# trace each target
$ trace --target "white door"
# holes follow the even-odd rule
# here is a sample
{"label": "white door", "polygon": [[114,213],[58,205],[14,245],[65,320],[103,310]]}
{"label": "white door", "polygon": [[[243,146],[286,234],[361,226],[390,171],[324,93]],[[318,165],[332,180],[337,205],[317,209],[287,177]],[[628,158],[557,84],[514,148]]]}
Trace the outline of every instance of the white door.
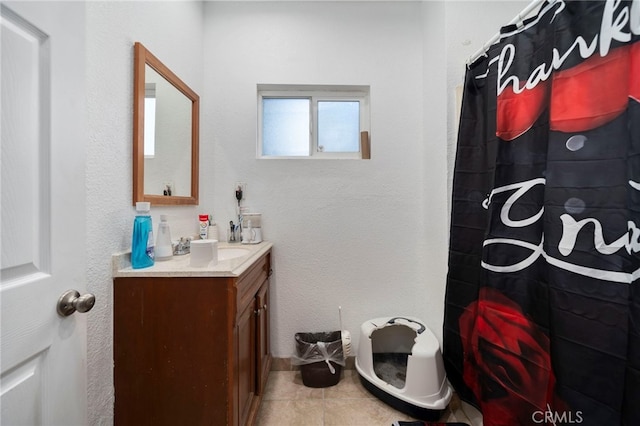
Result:
{"label": "white door", "polygon": [[64,317],[57,313],[58,298],[69,288],[86,293],[85,228],[85,147],[86,141],[85,62],[85,5],[81,2],[3,2],[1,6],[1,122],[0,185],[1,194],[0,357],[1,371],[0,384],[1,426],[26,425],[83,425],[87,423],[86,383],[86,314],[77,313]]}

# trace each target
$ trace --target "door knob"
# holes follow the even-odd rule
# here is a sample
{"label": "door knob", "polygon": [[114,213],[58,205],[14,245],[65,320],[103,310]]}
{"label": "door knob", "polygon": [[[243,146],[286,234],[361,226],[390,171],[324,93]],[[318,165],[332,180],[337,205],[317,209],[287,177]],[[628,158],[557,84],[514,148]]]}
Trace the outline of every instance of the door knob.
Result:
{"label": "door knob", "polygon": [[92,309],[95,304],[95,296],[90,293],[85,294],[81,296],[79,292],[75,290],[68,290],[60,296],[57,305],[57,311],[60,316],[68,316],[77,311],[81,313],[84,313]]}

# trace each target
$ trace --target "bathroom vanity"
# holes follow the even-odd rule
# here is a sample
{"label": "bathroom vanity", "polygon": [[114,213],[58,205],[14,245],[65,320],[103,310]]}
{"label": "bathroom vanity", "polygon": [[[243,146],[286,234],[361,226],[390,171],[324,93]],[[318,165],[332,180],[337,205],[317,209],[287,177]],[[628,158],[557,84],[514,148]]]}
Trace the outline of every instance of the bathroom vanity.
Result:
{"label": "bathroom vanity", "polygon": [[114,343],[115,425],[224,425],[241,426],[253,424],[263,395],[271,363],[269,343],[269,278],[271,274],[271,243],[264,242],[256,245],[244,246],[222,244],[219,249],[220,259],[217,265],[200,268],[189,267],[189,255],[180,256],[145,269],[133,270],[127,263],[126,254],[115,255],[113,260],[114,288]]}

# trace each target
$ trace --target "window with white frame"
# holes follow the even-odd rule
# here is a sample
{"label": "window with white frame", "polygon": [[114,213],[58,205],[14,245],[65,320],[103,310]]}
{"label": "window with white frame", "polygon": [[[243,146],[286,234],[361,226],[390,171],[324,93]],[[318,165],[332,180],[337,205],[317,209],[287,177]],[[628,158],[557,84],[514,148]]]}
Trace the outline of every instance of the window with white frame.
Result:
{"label": "window with white frame", "polygon": [[369,86],[279,85],[258,85],[258,140],[257,155],[261,158],[362,158],[361,133],[369,131]]}

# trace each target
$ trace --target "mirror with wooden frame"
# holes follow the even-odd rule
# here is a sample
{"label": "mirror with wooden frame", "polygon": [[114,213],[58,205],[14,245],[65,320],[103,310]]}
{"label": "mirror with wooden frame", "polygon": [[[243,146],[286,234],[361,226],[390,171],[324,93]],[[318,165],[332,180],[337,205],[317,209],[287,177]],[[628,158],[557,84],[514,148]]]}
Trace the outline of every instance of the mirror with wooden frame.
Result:
{"label": "mirror with wooden frame", "polygon": [[199,96],[192,90],[174,73],[140,43],[136,42],[134,46],[134,115],[133,138],[133,204],[139,201],[147,201],[154,205],[198,205],[199,177]]}

